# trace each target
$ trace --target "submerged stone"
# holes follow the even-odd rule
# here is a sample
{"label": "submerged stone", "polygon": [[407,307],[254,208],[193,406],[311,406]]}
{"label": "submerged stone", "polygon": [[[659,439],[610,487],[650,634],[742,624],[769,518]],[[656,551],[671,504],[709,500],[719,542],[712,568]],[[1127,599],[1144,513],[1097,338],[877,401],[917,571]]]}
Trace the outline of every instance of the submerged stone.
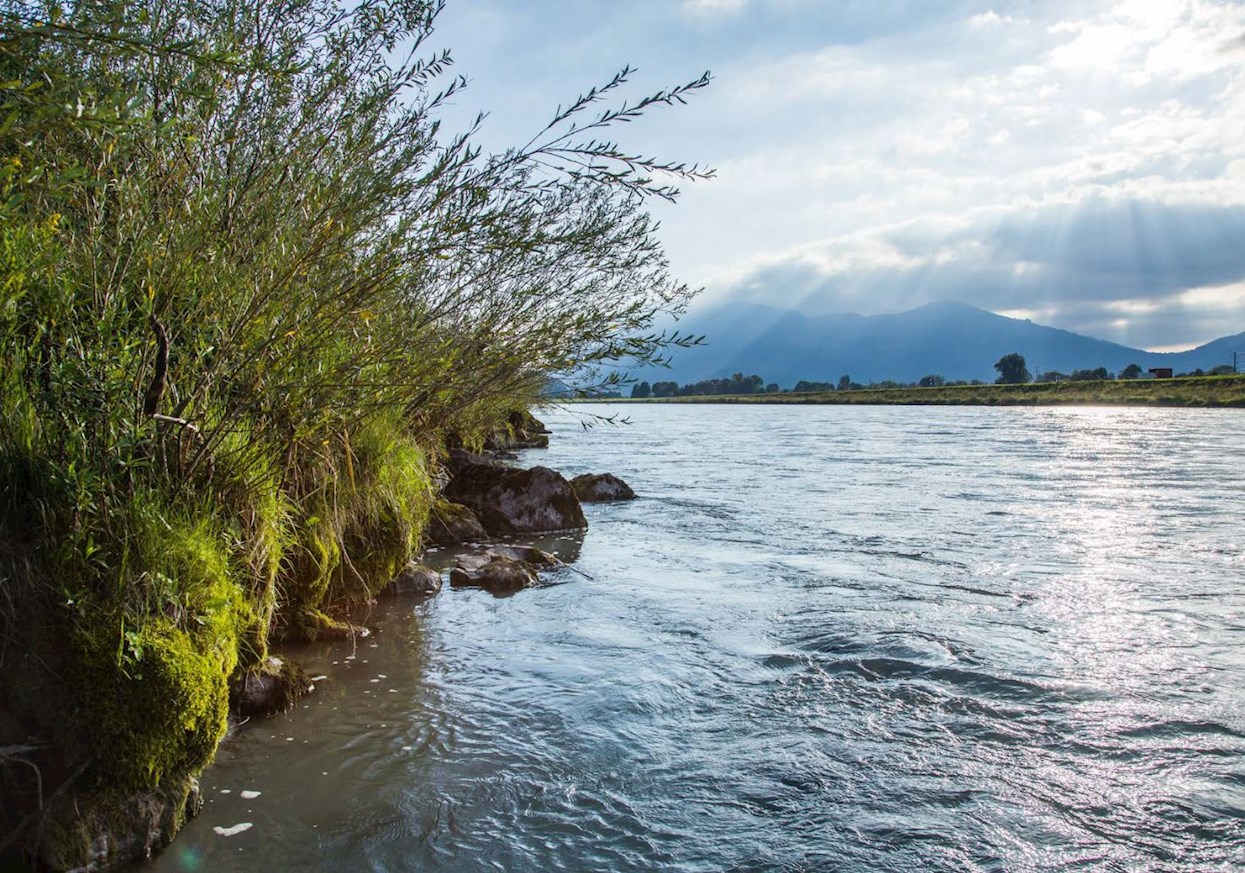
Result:
{"label": "submerged stone", "polygon": [[438,572],[421,564],[411,563],[385,588],[385,593],[391,595],[414,595],[426,597],[434,595],[442,588],[442,578]]}
{"label": "submerged stone", "polygon": [[507,557],[535,567],[553,567],[558,566],[562,563],[555,555],[533,546],[521,545],[498,544],[490,547],[486,554],[492,556]]}
{"label": "submerged stone", "polygon": [[297,699],[312,689],[312,684],[304,671],[293,661],[270,655],[258,671],[247,672],[234,682],[231,692],[231,710],[243,717],[267,717],[289,710]]}
{"label": "submerged stone", "polygon": [[635,499],[636,494],[623,480],[609,473],[602,474],[586,474],[575,477],[570,483],[580,501],[587,503],[620,501]]}
{"label": "submerged stone", "polygon": [[535,572],[529,565],[511,558],[500,556],[492,556],[482,562],[459,562],[467,565],[453,568],[450,572],[450,585],[457,588],[466,587],[482,588],[494,593],[507,593],[538,585],[539,580]]}

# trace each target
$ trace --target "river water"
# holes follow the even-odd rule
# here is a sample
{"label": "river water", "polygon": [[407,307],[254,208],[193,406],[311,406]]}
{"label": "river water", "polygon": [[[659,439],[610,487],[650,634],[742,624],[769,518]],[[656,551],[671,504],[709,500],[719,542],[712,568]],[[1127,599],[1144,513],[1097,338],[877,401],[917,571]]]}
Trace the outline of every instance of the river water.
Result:
{"label": "river water", "polygon": [[[431,601],[391,600],[372,612],[373,638],[298,650],[319,687],[289,715],[247,725],[204,776],[206,810],[152,866],[156,871],[426,871],[1201,870],[1245,868],[1245,561],[1243,553],[1245,422],[1239,411],[628,405],[547,413],[554,445],[523,457],[567,473],[615,471],[641,495],[631,503],[587,507],[587,537],[553,542],[582,572],[558,571],[548,586],[500,599],[478,590],[447,590]],[[630,416],[631,425],[580,427],[587,411]]]}

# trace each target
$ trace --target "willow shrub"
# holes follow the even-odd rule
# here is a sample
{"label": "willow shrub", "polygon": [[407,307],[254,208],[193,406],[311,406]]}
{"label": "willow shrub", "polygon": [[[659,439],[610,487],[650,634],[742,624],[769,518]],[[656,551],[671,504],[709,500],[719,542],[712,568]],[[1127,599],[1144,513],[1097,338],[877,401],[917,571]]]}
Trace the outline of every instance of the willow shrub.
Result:
{"label": "willow shrub", "polygon": [[[645,203],[678,195],[666,180],[708,175],[697,168],[630,155],[608,139],[607,128],[698,91],[708,77],[628,103],[619,101],[630,71],[572,101],[525,145],[493,156],[439,129],[437,110],[463,87],[447,55],[424,55],[440,4],[421,0],[367,0],[344,7],[333,0],[30,3],[0,0],[0,577],[0,668],[10,677],[2,704],[55,742],[84,778],[148,790],[203,767],[220,735],[227,678],[264,660],[271,631],[309,637],[328,620],[323,610],[367,598],[409,558],[427,516],[432,468],[448,433],[481,434],[530,401],[549,374],[588,374],[623,358],[651,362],[688,338],[651,333],[657,315],[681,312],[692,292],[670,277]],[[166,706],[142,731],[127,732],[148,698]]]}

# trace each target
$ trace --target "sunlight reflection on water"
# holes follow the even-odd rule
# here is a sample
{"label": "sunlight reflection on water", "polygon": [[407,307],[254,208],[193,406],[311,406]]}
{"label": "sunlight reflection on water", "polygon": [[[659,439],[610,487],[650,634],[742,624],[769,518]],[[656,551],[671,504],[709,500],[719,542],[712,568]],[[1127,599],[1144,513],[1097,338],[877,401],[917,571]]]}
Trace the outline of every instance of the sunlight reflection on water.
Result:
{"label": "sunlight reflection on water", "polygon": [[[571,413],[552,413],[553,447],[524,458],[567,473],[615,471],[642,495],[633,503],[588,507],[592,529],[576,550],[583,576],[500,600],[478,591],[447,591],[428,604],[398,600],[374,613],[381,633],[354,651],[335,643],[300,652],[310,670],[330,677],[291,715],[249,727],[203,779],[210,804],[154,869],[502,870],[761,870],[1230,869],[1245,865],[1245,576],[1240,541],[1242,445],[1239,413],[1175,410],[633,407],[631,427],[582,430]],[[255,826],[226,839],[211,830],[244,821]]]}

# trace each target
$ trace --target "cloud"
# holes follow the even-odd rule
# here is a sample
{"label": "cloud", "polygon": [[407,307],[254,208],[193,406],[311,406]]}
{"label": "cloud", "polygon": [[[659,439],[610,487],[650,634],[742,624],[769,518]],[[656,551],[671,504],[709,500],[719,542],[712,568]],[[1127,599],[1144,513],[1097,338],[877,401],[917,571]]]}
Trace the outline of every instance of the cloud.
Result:
{"label": "cloud", "polygon": [[1028,313],[1025,317],[1123,342],[1147,344],[1191,343],[1229,332],[1223,326],[1245,322],[1245,206],[1164,202],[1100,196],[1081,202],[1017,208],[1009,211],[984,210],[968,219],[912,222],[808,246],[755,264],[731,284],[723,296],[813,311],[845,310],[872,313],[901,310],[935,300],[953,299],[996,311]]}
{"label": "cloud", "polygon": [[969,27],[988,27],[1011,23],[1014,19],[1009,16],[1001,16],[993,10],[988,11],[970,16],[967,20]]}
{"label": "cloud", "polygon": [[738,296],[821,309],[880,311],[947,297],[986,306],[1042,312],[1062,326],[1167,345],[1245,329],[1245,309],[1225,290],[1243,279],[1235,259],[1245,194],[1245,6],[1230,0],[1108,0],[1090,5],[1076,0],[974,0],[817,3],[812,0],[646,0],[605,6],[557,0],[481,0],[447,7],[473,56],[462,58],[483,102],[466,109],[495,109],[487,130],[507,145],[532,133],[532,114],[630,61],[641,66],[641,88],[689,78],[709,66],[716,82],[690,106],[620,132],[628,149],[707,163],[719,171],[713,183],[689,186],[678,208],[655,204],[670,261],[682,279],[708,288],[707,303]]}
{"label": "cloud", "polygon": [[[860,45],[831,45],[818,52],[775,60],[737,92],[738,108],[774,127],[798,112],[805,135],[767,155],[726,162],[714,211],[725,214],[728,202],[749,204],[737,235],[727,231],[733,251],[705,271],[712,301],[738,296],[814,310],[888,311],[947,297],[993,308],[1037,311],[1060,326],[1155,344],[1194,342],[1245,329],[1245,305],[1224,290],[1245,277],[1245,126],[1245,58],[1237,46],[1245,11],[1232,3],[1178,2],[1169,4],[1119,3],[1087,17],[1072,3],[1039,20],[1033,8],[987,10],[940,26],[941,50],[932,52],[902,36]],[[775,211],[787,203],[786,248],[776,245]],[[744,234],[752,232],[760,244],[750,253]]]}
{"label": "cloud", "polygon": [[709,16],[728,15],[741,11],[746,4],[747,0],[683,0],[683,7],[685,11],[693,15],[702,16]]}

